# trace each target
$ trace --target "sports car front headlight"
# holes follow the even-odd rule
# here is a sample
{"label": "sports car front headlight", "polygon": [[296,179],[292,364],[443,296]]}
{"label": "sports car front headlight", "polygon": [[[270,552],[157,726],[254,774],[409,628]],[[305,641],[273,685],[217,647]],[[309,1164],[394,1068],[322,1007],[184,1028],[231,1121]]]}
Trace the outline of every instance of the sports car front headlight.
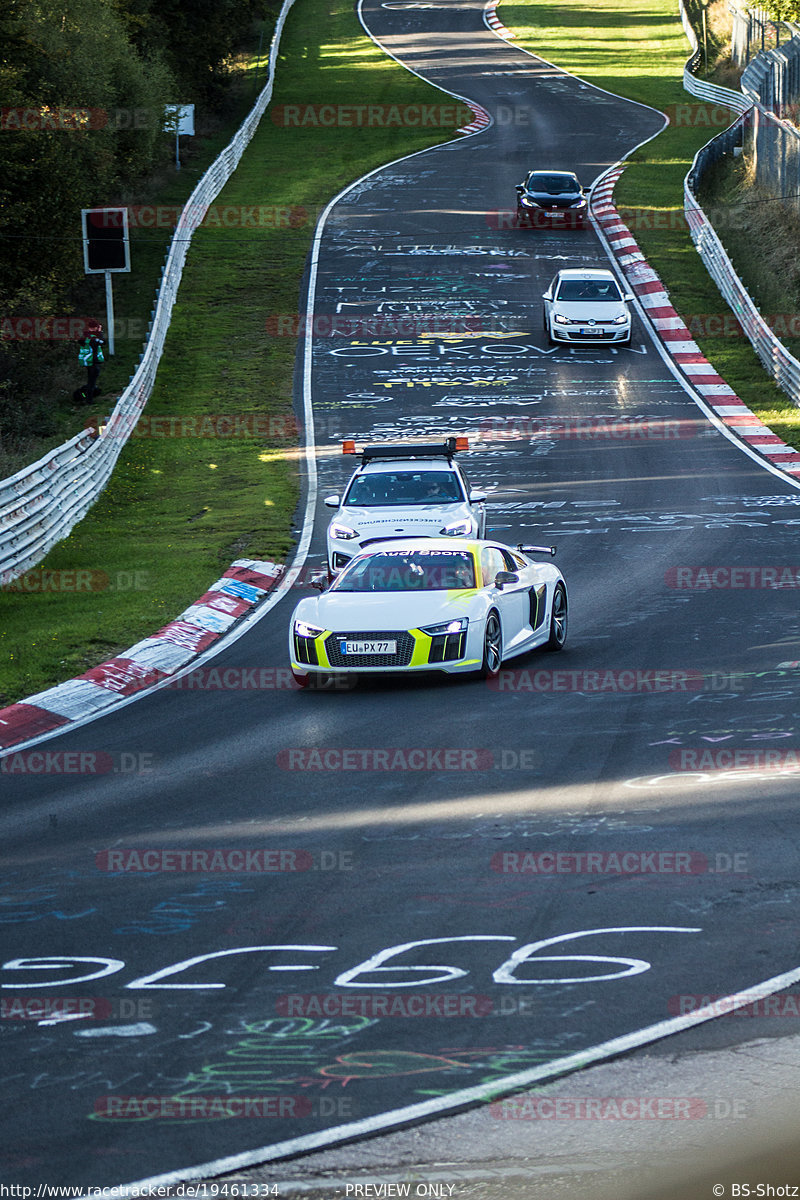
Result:
{"label": "sports car front headlight", "polygon": [[464,632],[468,626],[468,618],[464,617],[459,619],[455,619],[427,627],[420,626],[421,632],[431,636],[435,636],[445,634],[456,634]]}
{"label": "sports car front headlight", "polygon": [[301,620],[296,620],[294,624],[294,631],[297,636],[311,638],[315,638],[326,631],[322,628]]}
{"label": "sports car front headlight", "polygon": [[585,198],[580,200],[573,203],[569,206],[572,209],[581,208],[586,206],[586,202]]}
{"label": "sports car front headlight", "polygon": [[349,540],[359,537],[358,531],[342,523],[333,523],[330,528],[331,537],[341,540]]}
{"label": "sports car front headlight", "polygon": [[538,203],[531,198],[526,196],[521,196],[521,203],[526,206],[531,207],[539,207]]}
{"label": "sports car front headlight", "polygon": [[626,314],[623,314],[613,319],[612,323],[616,325],[623,325],[627,323],[630,317]]}
{"label": "sports car front headlight", "polygon": [[462,536],[469,535],[472,530],[472,526],[471,522],[467,517],[458,521],[448,524],[439,531],[441,535],[452,536]]}
{"label": "sports car front headlight", "polygon": [[573,323],[569,318],[559,313],[555,315],[554,319],[555,323],[567,325]]}

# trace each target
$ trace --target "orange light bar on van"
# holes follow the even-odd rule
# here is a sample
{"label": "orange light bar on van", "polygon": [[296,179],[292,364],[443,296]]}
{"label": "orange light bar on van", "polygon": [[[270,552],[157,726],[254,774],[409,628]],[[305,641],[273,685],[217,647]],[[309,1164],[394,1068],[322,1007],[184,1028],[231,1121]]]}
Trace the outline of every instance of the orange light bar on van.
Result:
{"label": "orange light bar on van", "polygon": [[455,442],[455,447],[456,451],[464,451],[469,449],[469,442],[468,438],[464,436],[465,437],[456,437]]}
{"label": "orange light bar on van", "polygon": [[344,440],[342,444],[342,453],[346,455],[349,454],[356,454],[355,444],[355,440]]}

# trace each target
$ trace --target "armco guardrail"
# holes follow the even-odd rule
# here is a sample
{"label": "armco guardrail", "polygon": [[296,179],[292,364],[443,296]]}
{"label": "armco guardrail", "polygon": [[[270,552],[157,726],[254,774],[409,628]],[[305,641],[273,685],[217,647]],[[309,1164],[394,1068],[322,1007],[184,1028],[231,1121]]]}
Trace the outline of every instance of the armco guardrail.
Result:
{"label": "armco guardrail", "polygon": [[691,236],[705,265],[754,348],[765,369],[795,404],[800,404],[800,362],[794,358],[765,322],[736,272],[716,233],[696,199],[693,188],[704,168],[740,143],[750,114],[745,113],[738,118],[735,124],[698,152],[684,183],[684,208]]}
{"label": "armco guardrail", "polygon": [[270,50],[267,82],[250,112],[234,137],[197,184],[182,212],[165,261],[147,343],[136,371],[115,407],[109,427],[94,434],[83,432],[8,479],[0,482],[0,582],[7,583],[37,564],[54,544],[66,536],[94,503],[105,486],[126,441],[151,394],[191,238],[212,203],[237,166],[271,98],[280,36],[293,0],[285,0],[276,23]]}
{"label": "armco guardrail", "polygon": [[695,74],[700,61],[701,53],[696,35],[683,3],[679,0],[679,11],[683,28],[690,45],[692,53],[684,68],[683,77],[683,86],[690,94],[723,106],[727,106],[737,113],[741,113],[751,106],[751,101],[739,93],[697,78]]}
{"label": "armco guardrail", "polygon": [[[734,123],[698,151],[684,181],[684,209],[691,237],[708,271],[731,308],[767,372],[796,405],[800,405],[800,362],[794,358],[765,322],[734,268],[717,234],[697,200],[694,190],[705,168],[725,154],[742,145],[746,127],[753,117],[771,117],[760,105],[748,97],[694,78],[690,69],[691,58],[684,71],[684,87],[692,94],[729,107],[740,114]],[[682,22],[694,54],[697,48],[697,41],[682,3],[680,9]]]}

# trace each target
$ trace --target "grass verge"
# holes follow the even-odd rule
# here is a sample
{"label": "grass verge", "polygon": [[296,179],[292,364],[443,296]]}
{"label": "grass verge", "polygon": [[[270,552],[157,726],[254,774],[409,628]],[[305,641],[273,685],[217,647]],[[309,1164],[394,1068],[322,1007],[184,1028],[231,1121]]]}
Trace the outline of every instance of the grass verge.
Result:
{"label": "grass verge", "polygon": [[[683,181],[696,152],[721,128],[719,108],[695,100],[682,89],[682,72],[690,50],[672,0],[649,0],[646,8],[631,9],[619,0],[574,0],[554,5],[548,0],[503,3],[500,14],[504,23],[518,34],[517,44],[600,87],[667,112],[672,123],[655,139],[635,151],[615,191],[615,202],[647,258],[666,285],[673,303],[689,327],[701,349],[739,396],[789,443],[800,446],[800,413],[765,373],[749,343],[734,332],[729,321],[730,311],[708,274],[690,238],[683,214]],[[727,336],[713,336],[715,329],[727,330]]]}
{"label": "grass verge", "polygon": [[[153,396],[146,409],[150,429],[186,429],[177,420],[223,414],[270,419],[272,435],[213,438],[185,436],[135,436],[123,452],[111,482],[92,511],[29,578],[32,589],[54,581],[54,590],[0,591],[0,703],[8,703],[70,677],[153,632],[199,596],[236,555],[281,560],[292,547],[292,520],[298,497],[296,437],[292,435],[292,384],[296,347],[295,338],[269,336],[267,318],[297,312],[302,275],[319,208],[349,182],[389,160],[455,136],[453,127],[425,132],[397,125],[350,128],[277,124],[268,111],[217,206],[249,214],[232,225],[212,224],[195,234]],[[285,28],[271,112],[279,113],[283,106],[439,104],[444,95],[397,66],[365,37],[347,0],[297,0]],[[291,216],[253,225],[249,213],[254,206]],[[93,582],[90,589],[72,592],[78,570]]]}

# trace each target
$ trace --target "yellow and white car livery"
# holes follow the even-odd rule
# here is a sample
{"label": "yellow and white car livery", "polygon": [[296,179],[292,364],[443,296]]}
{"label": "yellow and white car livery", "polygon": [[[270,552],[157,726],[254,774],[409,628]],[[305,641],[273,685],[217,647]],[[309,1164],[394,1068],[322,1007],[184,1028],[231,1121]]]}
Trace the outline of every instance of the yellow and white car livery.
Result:
{"label": "yellow and white car livery", "polygon": [[541,646],[556,650],[563,648],[567,632],[567,590],[562,574],[552,562],[539,562],[530,556],[535,553],[554,554],[554,547],[509,546],[484,539],[415,537],[375,542],[351,561],[321,595],[302,599],[293,613],[289,634],[289,652],[293,676],[302,685],[332,675],[414,671],[479,672],[485,677],[496,675],[503,661]]}

